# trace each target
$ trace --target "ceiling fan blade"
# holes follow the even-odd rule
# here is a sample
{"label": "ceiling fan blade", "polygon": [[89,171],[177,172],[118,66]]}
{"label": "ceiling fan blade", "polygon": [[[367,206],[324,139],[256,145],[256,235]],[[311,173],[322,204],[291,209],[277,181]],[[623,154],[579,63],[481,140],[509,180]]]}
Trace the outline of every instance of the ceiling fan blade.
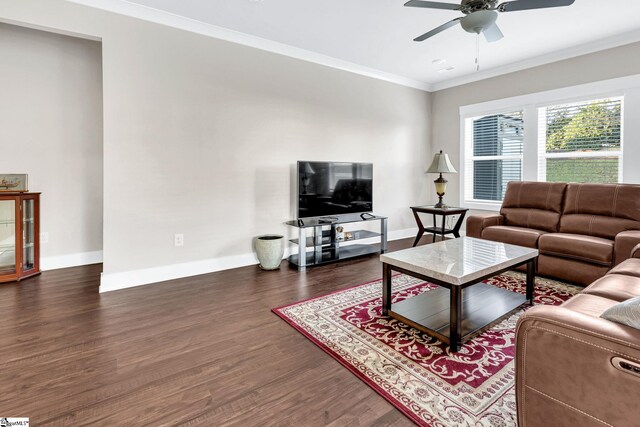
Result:
{"label": "ceiling fan blade", "polygon": [[454,4],[438,2],[427,1],[415,0],[411,0],[404,4],[404,6],[409,7],[432,8],[436,9],[453,10],[460,10],[460,4]]}
{"label": "ceiling fan blade", "polygon": [[420,42],[425,40],[451,27],[456,25],[461,18],[457,18],[453,20],[452,20],[414,39],[414,41]]}
{"label": "ceiling fan blade", "polygon": [[504,37],[503,33],[501,31],[497,25],[496,22],[489,27],[483,31],[483,33],[488,43],[489,42],[494,42],[498,41]]}
{"label": "ceiling fan blade", "polygon": [[569,6],[573,4],[576,0],[520,0],[516,1],[512,1],[503,3],[499,5],[497,9],[501,12],[509,12],[526,10],[557,7]]}

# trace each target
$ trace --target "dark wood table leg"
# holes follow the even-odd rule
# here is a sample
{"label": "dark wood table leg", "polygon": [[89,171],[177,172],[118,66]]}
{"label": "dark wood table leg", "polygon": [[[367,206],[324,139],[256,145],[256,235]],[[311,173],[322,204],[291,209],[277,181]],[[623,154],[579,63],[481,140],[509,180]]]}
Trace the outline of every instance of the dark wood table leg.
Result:
{"label": "dark wood table leg", "polygon": [[526,298],[530,305],[534,305],[534,295],[535,273],[535,259],[533,259],[527,263],[526,282]]}
{"label": "dark wood table leg", "polygon": [[461,330],[462,308],[461,287],[453,285],[450,289],[450,338],[449,336],[450,344],[450,352],[457,352],[460,344],[461,344]]}
{"label": "dark wood table leg", "polygon": [[446,221],[447,215],[442,215],[441,235],[441,241],[443,241],[445,240],[446,230]]}
{"label": "dark wood table leg", "polygon": [[436,241],[436,233],[435,228],[437,228],[436,215],[437,214],[433,214],[433,230],[434,228],[432,239],[432,243],[435,243]]}
{"label": "dark wood table leg", "polygon": [[417,246],[418,243],[422,237],[425,231],[425,228],[417,212],[418,211],[413,210],[413,213],[414,217],[419,229],[415,240],[413,244],[413,247]]}
{"label": "dark wood table leg", "polygon": [[463,223],[466,213],[466,211],[461,214],[460,215],[457,221],[453,230],[453,233],[456,238],[458,238],[460,237],[460,233],[459,232]]}
{"label": "dark wood table leg", "polygon": [[391,299],[392,289],[392,280],[391,267],[389,264],[383,263],[383,289],[382,310],[382,314],[386,316],[391,308],[391,304],[392,298]]}

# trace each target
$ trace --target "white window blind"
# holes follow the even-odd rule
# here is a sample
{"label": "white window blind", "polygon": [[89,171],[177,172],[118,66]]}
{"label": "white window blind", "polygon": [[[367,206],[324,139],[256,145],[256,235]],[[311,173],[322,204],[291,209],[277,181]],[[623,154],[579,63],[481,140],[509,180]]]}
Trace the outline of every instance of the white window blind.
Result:
{"label": "white window blind", "polygon": [[465,125],[466,129],[465,136],[466,153],[473,153],[466,157],[465,168],[465,201],[499,202],[503,199],[508,181],[522,180],[523,143],[524,141],[523,110],[507,113],[497,114],[467,119]]}
{"label": "white window blind", "polygon": [[568,104],[548,106],[538,110],[538,135],[539,139],[538,150],[538,177],[539,181],[558,182],[577,182],[616,183],[622,181],[622,118],[623,98],[609,98]]}

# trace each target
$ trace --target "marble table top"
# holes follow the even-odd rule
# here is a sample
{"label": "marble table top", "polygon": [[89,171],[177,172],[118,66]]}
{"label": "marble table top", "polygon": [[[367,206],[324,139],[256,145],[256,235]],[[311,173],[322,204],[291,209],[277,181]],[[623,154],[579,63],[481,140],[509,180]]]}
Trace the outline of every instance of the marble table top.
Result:
{"label": "marble table top", "polygon": [[534,258],[538,256],[538,250],[514,245],[468,237],[463,237],[393,252],[382,254],[379,259],[384,263],[455,285],[463,284]]}

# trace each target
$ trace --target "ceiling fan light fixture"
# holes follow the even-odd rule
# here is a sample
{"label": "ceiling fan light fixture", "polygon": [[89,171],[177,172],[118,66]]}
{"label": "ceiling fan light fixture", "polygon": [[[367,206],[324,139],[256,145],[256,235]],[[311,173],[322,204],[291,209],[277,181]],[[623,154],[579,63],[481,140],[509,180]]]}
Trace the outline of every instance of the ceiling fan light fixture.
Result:
{"label": "ceiling fan light fixture", "polygon": [[491,26],[495,24],[499,13],[494,10],[480,10],[467,15],[460,20],[461,25],[464,30],[470,33],[474,33],[479,34],[481,33]]}

